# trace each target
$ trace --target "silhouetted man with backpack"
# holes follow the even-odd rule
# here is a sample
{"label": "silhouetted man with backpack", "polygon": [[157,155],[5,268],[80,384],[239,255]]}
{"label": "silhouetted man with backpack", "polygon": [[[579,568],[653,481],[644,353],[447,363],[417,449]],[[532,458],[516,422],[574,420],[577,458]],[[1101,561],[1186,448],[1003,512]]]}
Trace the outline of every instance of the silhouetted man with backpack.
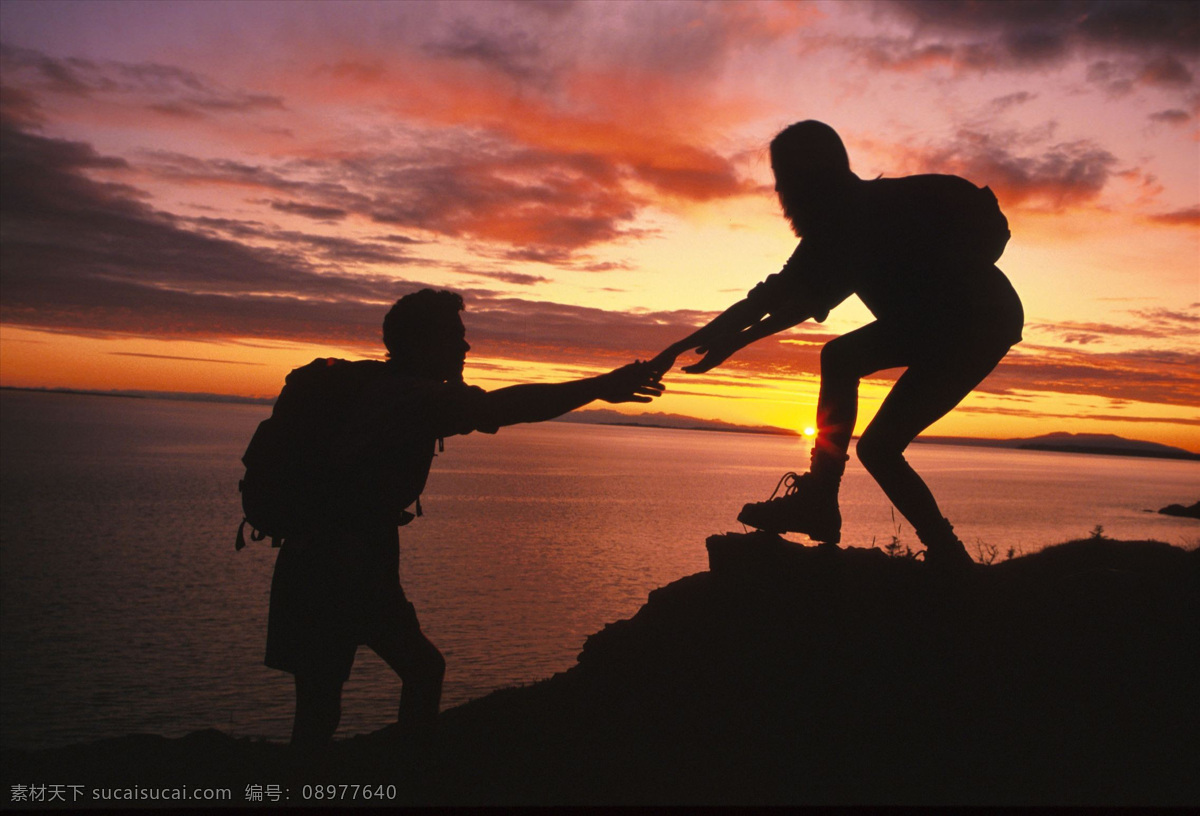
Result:
{"label": "silhouetted man with backpack", "polygon": [[292,744],[307,752],[329,744],[340,720],[341,691],[360,643],[371,647],[397,674],[403,682],[397,727],[406,744],[419,749],[428,746],[438,714],[445,660],[424,634],[398,580],[398,528],[420,513],[419,499],[436,449],[445,437],[479,431],[492,434],[505,425],[548,420],[598,399],[610,402],[648,402],[663,390],[647,363],[634,363],[600,376],[562,383],[518,385],[487,392],[461,380],[468,345],[461,316],[463,301],[457,293],[424,289],[399,299],[382,325],[388,361],[318,360],[291,373],[270,418],[262,423],[247,451],[243,501],[250,526],[281,541],[271,592],[265,664],[294,674],[297,695]]}
{"label": "silhouetted man with backpack", "polygon": [[882,369],[906,368],[856,445],[859,458],[925,545],[925,562],[941,571],[960,572],[973,563],[924,482],[905,460],[902,452],[919,433],[951,410],[993,370],[1022,335],[1023,309],[1015,290],[996,264],[1011,234],[993,193],[956,176],[935,174],[862,180],[851,171],[847,152],[838,134],[825,123],[809,120],[786,127],[770,143],[770,158],[781,209],[801,241],[785,266],[706,326],[666,350],[652,363],[664,373],[680,353],[696,348],[705,357],[683,370],[697,374],[712,369],[745,345],[811,318],[822,322],[831,309],[855,293],[877,319],[826,344],[822,350],[817,432],[808,472],[784,474],[785,495],[745,505],[737,518],[747,525],[772,533],[797,532],[836,545],[842,532],[838,493],[857,416],[859,380]]}

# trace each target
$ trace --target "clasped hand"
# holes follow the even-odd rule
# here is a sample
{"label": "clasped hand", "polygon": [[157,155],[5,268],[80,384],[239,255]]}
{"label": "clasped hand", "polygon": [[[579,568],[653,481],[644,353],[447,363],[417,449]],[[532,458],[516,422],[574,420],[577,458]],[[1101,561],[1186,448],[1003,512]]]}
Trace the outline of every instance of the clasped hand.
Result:
{"label": "clasped hand", "polygon": [[651,362],[637,361],[614,370],[597,378],[601,391],[599,398],[612,404],[630,402],[648,403],[663,393],[664,388],[661,382],[662,373],[652,366]]}
{"label": "clasped hand", "polygon": [[683,372],[695,374],[706,372],[717,366],[743,346],[737,333],[713,333],[704,337],[696,337],[697,333],[668,347],[649,363],[660,375],[664,374],[674,366],[677,357],[682,353],[694,350],[703,357],[696,362],[682,367]]}

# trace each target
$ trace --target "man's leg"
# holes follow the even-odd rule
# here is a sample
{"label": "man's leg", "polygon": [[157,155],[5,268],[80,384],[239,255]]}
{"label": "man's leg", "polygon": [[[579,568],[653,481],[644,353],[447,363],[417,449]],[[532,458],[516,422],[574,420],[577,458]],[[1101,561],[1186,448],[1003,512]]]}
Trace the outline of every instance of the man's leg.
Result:
{"label": "man's leg", "polygon": [[903,339],[896,330],[875,322],[826,343],[821,352],[821,376],[817,410],[818,432],[814,447],[814,457],[826,457],[844,462],[856,420],[859,384],[862,378],[878,371],[908,365],[908,356],[901,350]]}
{"label": "man's leg", "polygon": [[368,643],[402,680],[402,687],[398,715],[398,726],[401,733],[416,748],[427,749],[432,741],[439,711],[443,680],[446,666],[444,658],[435,645],[422,633],[414,609],[407,601],[403,601],[394,625],[389,625]]}
{"label": "man's leg", "polygon": [[862,377],[883,369],[906,365],[906,358],[902,349],[904,338],[894,330],[875,322],[826,343],[821,353],[821,382],[818,403],[818,434],[812,450],[810,471],[800,476],[788,474],[788,491],[783,497],[746,505],[737,518],[748,525],[773,532],[800,532],[822,542],[837,543],[840,539],[841,518],[838,509],[838,493],[847,458],[847,450],[856,419],[859,383]]}
{"label": "man's leg", "polygon": [[918,536],[928,549],[927,559],[939,550],[961,561],[957,551],[963,549],[943,516],[929,488],[903,457],[903,451],[919,433],[951,410],[992,371],[1007,351],[958,349],[944,356],[932,356],[913,364],[899,379],[858,442],[857,453],[864,466],[879,484],[893,504],[913,526]]}
{"label": "man's leg", "polygon": [[341,707],[341,697],[343,681],[323,673],[297,672],[295,676],[296,705],[291,743],[294,748],[305,753],[317,753],[329,745],[340,721]]}
{"label": "man's leg", "polygon": [[278,554],[271,590],[266,659],[267,666],[294,673],[296,703],[291,744],[303,754],[316,754],[329,745],[340,721],[342,685],[349,676],[357,648],[353,634],[347,631],[340,600],[351,591],[346,588],[346,561],[337,548],[322,540],[296,537],[285,541]]}

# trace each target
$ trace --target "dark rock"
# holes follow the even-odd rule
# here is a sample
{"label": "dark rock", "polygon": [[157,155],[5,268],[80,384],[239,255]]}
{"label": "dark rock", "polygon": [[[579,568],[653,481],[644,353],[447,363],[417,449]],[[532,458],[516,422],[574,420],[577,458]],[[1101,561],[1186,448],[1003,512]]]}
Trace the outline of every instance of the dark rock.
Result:
{"label": "dark rock", "polygon": [[611,624],[587,640],[577,666],[544,682],[496,693],[443,713],[439,747],[419,770],[403,755],[403,744],[374,735],[339,742],[321,763],[297,763],[282,746],[237,740],[210,731],[178,740],[135,737],[56,751],[4,753],[3,784],[53,778],[225,785],[240,796],[245,784],[303,784],[356,782],[394,784],[397,798],[381,804],[509,804],[1194,805],[1200,801],[1200,694],[1200,554],[1156,542],[1124,542],[1097,538],[1072,542],[953,578],[927,570],[922,562],[873,550],[809,547],[760,533],[709,538],[711,569],[656,590],[633,618]]}

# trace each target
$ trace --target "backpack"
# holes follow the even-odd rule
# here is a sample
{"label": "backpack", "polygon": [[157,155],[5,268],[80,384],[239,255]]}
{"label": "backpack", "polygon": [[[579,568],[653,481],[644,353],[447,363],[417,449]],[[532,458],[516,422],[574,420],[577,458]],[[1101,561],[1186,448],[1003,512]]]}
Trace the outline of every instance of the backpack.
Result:
{"label": "backpack", "polygon": [[290,373],[269,417],[259,424],[242,458],[247,471],[239,484],[244,515],[234,546],[239,550],[245,547],[244,529],[248,523],[252,528],[251,539],[258,542],[269,536],[276,547],[286,538],[315,531],[332,518],[343,518],[355,509],[351,486],[332,466],[333,442],[356,404],[356,398],[370,381],[383,373],[386,364],[380,361],[349,361],[333,358],[320,358]]}
{"label": "backpack", "polygon": [[898,179],[893,183],[907,186],[910,196],[905,203],[910,207],[909,213],[898,215],[897,224],[909,237],[911,244],[928,257],[941,258],[953,265],[995,264],[1001,256],[1011,236],[1008,221],[1000,208],[997,198],[989,187],[979,187],[958,176],[931,174]]}
{"label": "backpack", "polygon": [[1001,257],[1011,236],[1008,220],[1001,210],[997,199],[990,187],[985,186],[971,191],[968,206],[964,208],[965,214],[962,227],[971,253],[976,253],[990,264],[995,264]]}

